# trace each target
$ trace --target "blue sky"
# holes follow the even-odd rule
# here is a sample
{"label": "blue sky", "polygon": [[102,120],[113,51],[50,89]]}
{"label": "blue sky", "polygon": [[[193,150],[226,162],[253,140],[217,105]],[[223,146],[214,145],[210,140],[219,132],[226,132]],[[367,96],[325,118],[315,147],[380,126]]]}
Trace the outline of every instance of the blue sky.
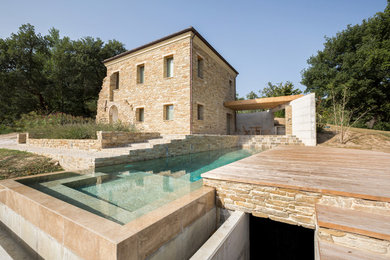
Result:
{"label": "blue sky", "polygon": [[45,1],[41,0],[27,1],[2,0],[0,11],[0,37],[4,38],[17,31],[20,24],[32,23],[38,32],[45,34],[51,26],[59,29],[61,34],[75,39],[85,36],[99,37],[105,41],[115,39],[124,43],[128,50],[191,26],[195,27],[240,73],[237,79],[237,91],[242,96],[253,90],[257,91],[263,89],[269,81],[275,83],[290,80],[300,89],[306,89],[300,83],[302,70],[307,67],[306,59],[323,48],[324,36],[333,36],[350,24],[356,24],[380,11],[386,7],[386,0],[299,0],[238,1],[222,0],[134,1],[111,1],[89,0]]}

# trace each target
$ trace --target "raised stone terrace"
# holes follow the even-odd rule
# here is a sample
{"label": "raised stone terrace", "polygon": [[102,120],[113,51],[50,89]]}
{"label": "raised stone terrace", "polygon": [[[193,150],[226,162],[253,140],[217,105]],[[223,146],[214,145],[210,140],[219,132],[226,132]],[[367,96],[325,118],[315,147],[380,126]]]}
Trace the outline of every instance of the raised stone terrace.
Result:
{"label": "raised stone terrace", "polygon": [[[302,145],[301,141],[294,136],[272,135],[263,136],[249,135],[245,136],[233,135],[162,135],[157,138],[155,136],[141,142],[123,144],[119,147],[85,150],[87,149],[78,149],[79,145],[75,145],[71,148],[67,145],[63,145],[67,140],[58,140],[47,145],[46,141],[37,142],[43,139],[34,139],[34,142],[27,141],[26,145],[17,142],[16,135],[9,135],[4,137],[0,137],[0,148],[5,148],[26,151],[46,156],[58,161],[65,170],[74,170],[91,169],[104,166],[113,165],[143,160],[153,159],[185,154],[236,147],[268,149],[280,145]],[[53,143],[61,144],[57,147]],[[84,143],[84,139],[79,141]],[[74,142],[79,140],[70,140]],[[39,146],[35,145],[39,142]]]}
{"label": "raised stone terrace", "polygon": [[294,146],[281,146],[244,159],[202,174],[204,185],[216,188],[218,205],[227,209],[243,211],[262,218],[268,218],[277,221],[300,226],[316,230],[316,252],[318,259],[390,259],[390,154],[379,152],[334,148]]}

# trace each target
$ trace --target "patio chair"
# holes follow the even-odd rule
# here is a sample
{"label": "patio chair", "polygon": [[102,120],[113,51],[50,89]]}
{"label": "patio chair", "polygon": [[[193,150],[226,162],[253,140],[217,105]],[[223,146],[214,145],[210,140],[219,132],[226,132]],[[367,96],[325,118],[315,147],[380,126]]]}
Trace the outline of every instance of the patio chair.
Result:
{"label": "patio chair", "polygon": [[244,134],[245,135],[250,135],[250,130],[245,130],[247,129],[243,126],[242,126]]}

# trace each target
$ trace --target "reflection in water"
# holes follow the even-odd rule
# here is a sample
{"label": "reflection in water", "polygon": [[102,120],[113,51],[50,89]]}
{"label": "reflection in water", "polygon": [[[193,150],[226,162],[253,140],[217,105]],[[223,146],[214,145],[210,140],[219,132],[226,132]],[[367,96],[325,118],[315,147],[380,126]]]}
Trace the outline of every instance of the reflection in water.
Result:
{"label": "reflection in water", "polygon": [[64,175],[60,178],[50,179],[40,177],[28,179],[25,184],[84,209],[119,223],[124,224],[182,196],[202,186],[201,174],[211,170],[249,156],[256,151],[238,149],[227,149],[223,150],[212,151],[165,158],[107,167],[96,169],[94,173],[83,175],[72,174]]}

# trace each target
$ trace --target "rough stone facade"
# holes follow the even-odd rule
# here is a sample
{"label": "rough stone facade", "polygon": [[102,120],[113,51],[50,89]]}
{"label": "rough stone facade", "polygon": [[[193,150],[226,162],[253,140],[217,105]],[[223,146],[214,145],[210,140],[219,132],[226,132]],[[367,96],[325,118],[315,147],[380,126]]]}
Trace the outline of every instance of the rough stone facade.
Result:
{"label": "rough stone facade", "polygon": [[[221,63],[214,53],[209,50],[201,40],[195,38],[193,42],[192,55],[192,133],[197,134],[228,134],[228,123],[230,130],[230,134],[235,133],[235,112],[223,106],[223,102],[235,100],[235,96],[236,90],[235,81],[237,74],[226,66],[225,64]],[[203,59],[203,77],[199,77],[197,72],[198,68],[198,59]],[[198,105],[202,105],[204,110],[204,115],[202,120],[198,120]],[[226,122],[229,114],[230,122]]]}
{"label": "rough stone facade", "polygon": [[341,207],[342,208],[373,212],[390,215],[390,203],[374,201],[356,198],[328,195],[312,192],[268,186],[208,179],[203,178],[204,185],[216,188],[217,201],[221,207],[231,210],[238,210],[253,214],[255,216],[269,218],[278,221],[302,226],[314,229],[316,221],[315,216],[315,207],[316,203],[324,205]]}
{"label": "rough stone facade", "polygon": [[[117,120],[133,124],[142,131],[149,132],[158,132],[164,134],[192,134],[197,133],[220,134],[227,134],[230,127],[230,133],[234,133],[234,112],[222,106],[224,101],[235,100],[235,78],[238,74],[208,46],[199,36],[191,30],[171,37],[122,56],[105,62],[107,69],[107,75],[103,82],[102,89],[99,95],[97,117],[97,122],[108,122]],[[173,57],[173,77],[166,77],[166,57]],[[173,105],[173,120],[165,120],[165,105]],[[199,78],[197,72],[198,57],[203,58],[203,79]],[[204,105],[204,120],[198,120],[198,104]],[[140,74],[139,65],[144,66],[144,83],[139,83]],[[116,73],[119,73],[119,84],[116,84]],[[143,122],[138,114],[143,109]],[[227,127],[228,116],[231,124]]]}
{"label": "rough stone facade", "polygon": [[97,131],[97,139],[39,139],[29,138],[28,133],[23,133],[18,135],[17,139],[18,143],[25,143],[32,146],[38,147],[42,147],[64,149],[71,149],[91,151],[105,149],[103,148],[119,147],[134,143],[143,142],[147,141],[147,140],[160,137],[160,133],[132,132],[111,132]]}
{"label": "rough stone facade", "polygon": [[285,108],[285,131],[286,135],[291,135],[292,133],[292,109],[291,105],[287,105]]}

